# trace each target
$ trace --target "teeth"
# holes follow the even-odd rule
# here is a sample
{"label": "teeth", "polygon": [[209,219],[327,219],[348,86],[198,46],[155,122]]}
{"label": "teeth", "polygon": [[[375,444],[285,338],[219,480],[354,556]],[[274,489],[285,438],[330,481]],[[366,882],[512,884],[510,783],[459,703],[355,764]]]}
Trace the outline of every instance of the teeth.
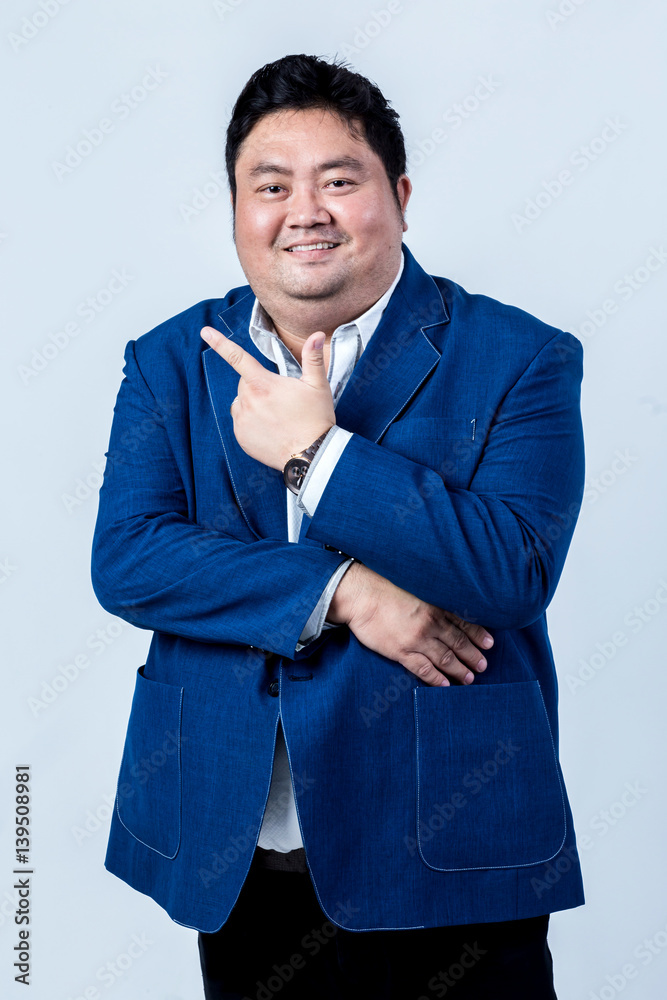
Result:
{"label": "teeth", "polygon": [[333,248],[338,244],[326,242],[322,242],[314,245],[298,245],[287,249],[291,252],[298,251],[306,251],[316,249]]}

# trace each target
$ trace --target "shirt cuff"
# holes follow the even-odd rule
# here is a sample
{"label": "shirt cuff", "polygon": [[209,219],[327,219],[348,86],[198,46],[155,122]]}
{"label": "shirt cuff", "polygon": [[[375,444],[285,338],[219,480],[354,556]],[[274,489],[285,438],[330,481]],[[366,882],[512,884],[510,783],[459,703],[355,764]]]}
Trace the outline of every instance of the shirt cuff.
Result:
{"label": "shirt cuff", "polygon": [[298,507],[307,515],[312,518],[329,479],[345,447],[353,434],[335,424],[330,430],[315,454],[298,493],[296,499]]}
{"label": "shirt cuff", "polygon": [[307,621],[296,645],[295,651],[298,652],[307,644],[320,636],[321,632],[325,629],[339,627],[336,623],[325,622],[325,618],[335,591],[344,573],[355,560],[351,557],[339,565],[330,578],[315,608]]}

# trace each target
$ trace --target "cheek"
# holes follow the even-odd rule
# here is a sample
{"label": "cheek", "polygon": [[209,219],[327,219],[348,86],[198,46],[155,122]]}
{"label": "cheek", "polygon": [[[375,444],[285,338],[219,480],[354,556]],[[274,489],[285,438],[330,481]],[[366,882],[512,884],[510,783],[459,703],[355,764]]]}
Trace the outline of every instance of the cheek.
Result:
{"label": "cheek", "polygon": [[270,206],[260,207],[255,206],[252,211],[237,209],[236,222],[237,242],[247,245],[265,244],[272,241],[280,229],[280,221],[277,217],[275,210]]}
{"label": "cheek", "polygon": [[389,205],[383,200],[379,199],[352,206],[350,212],[345,221],[351,232],[355,232],[361,239],[365,236],[372,237],[393,231],[398,224],[396,217],[396,210],[395,205]]}

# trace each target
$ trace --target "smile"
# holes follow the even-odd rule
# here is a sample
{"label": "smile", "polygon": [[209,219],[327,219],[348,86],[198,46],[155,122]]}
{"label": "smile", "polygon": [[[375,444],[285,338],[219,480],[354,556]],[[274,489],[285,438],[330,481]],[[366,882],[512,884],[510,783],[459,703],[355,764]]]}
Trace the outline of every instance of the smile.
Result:
{"label": "smile", "polygon": [[305,252],[310,253],[314,251],[329,250],[337,247],[340,244],[329,242],[321,242],[314,244],[308,244],[296,245],[292,247],[286,248],[288,252],[297,252],[301,253]]}

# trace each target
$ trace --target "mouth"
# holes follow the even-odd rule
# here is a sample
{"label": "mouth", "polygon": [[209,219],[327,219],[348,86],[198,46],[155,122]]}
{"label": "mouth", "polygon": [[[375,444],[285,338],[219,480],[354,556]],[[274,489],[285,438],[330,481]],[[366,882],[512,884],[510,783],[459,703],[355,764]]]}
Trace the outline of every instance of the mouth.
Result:
{"label": "mouth", "polygon": [[285,251],[290,253],[299,258],[304,259],[319,259],[329,255],[341,244],[329,241],[322,241],[317,243],[299,244],[286,248]]}

